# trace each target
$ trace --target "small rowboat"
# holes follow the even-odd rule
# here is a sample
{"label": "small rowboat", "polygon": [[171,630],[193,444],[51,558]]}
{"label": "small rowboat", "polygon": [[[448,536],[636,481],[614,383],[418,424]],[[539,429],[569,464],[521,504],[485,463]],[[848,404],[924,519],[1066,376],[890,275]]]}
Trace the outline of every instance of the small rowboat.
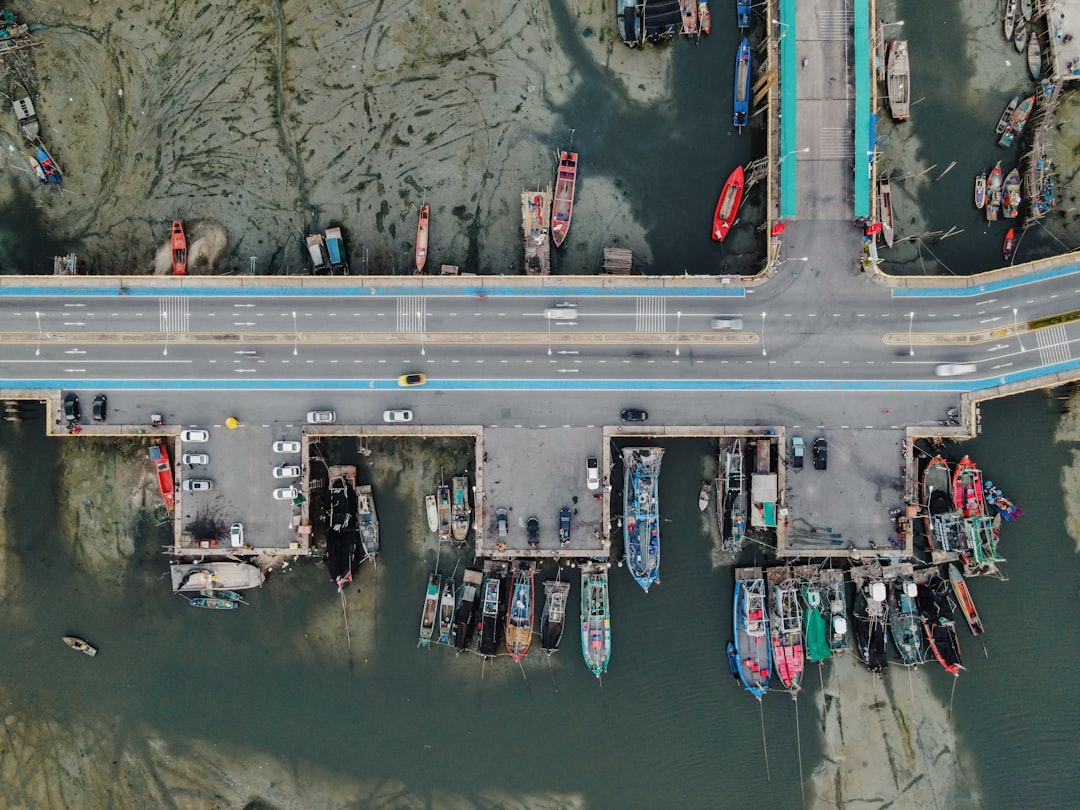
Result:
{"label": "small rowboat", "polygon": [[711,12],[707,0],[699,0],[698,7],[698,12],[699,28],[702,34],[709,35],[711,32]]}
{"label": "small rowboat", "polygon": [[724,185],[715,210],[712,231],[713,240],[723,242],[733,224],[741,202],[744,184],[744,173],[743,168],[740,164],[731,174]]}
{"label": "small rowboat", "polygon": [[680,0],[680,4],[682,17],[682,28],[681,33],[687,36],[696,38],[700,36],[699,30],[698,9],[698,5],[697,0]]}
{"label": "small rowboat", "polygon": [[38,147],[36,150],[36,157],[42,169],[50,181],[56,185],[60,185],[62,181],[62,176],[54,161],[44,148]]}
{"label": "small rowboat", "polygon": [[560,247],[566,239],[571,222],[575,190],[578,159],[578,153],[567,151],[560,151],[556,185],[552,204],[551,225],[552,239],[556,247]]}
{"label": "small rowboat", "polygon": [[439,526],[438,508],[435,494],[430,494],[425,496],[425,508],[427,520],[431,533],[437,533]]}
{"label": "small rowboat", "polygon": [[750,85],[752,68],[751,51],[748,40],[745,36],[741,41],[737,54],[735,68],[733,96],[733,125],[740,130],[748,124]]}
{"label": "small rowboat", "polygon": [[187,259],[187,247],[186,236],[182,220],[177,220],[172,222],[171,239],[172,260],[174,275],[186,275]]}
{"label": "small rowboat", "polygon": [[699,510],[703,512],[708,508],[711,499],[712,489],[712,483],[709,481],[704,481],[699,494],[698,504]]}
{"label": "small rowboat", "polygon": [[1027,22],[1021,17],[1015,24],[1013,35],[1013,43],[1015,48],[1018,53],[1023,51],[1027,43]]}
{"label": "small rowboat", "polygon": [[1032,4],[1031,0],[1020,0],[1020,13],[1023,18],[1029,22],[1033,20],[1032,8]]}
{"label": "small rowboat", "polygon": [[1015,235],[1014,228],[1009,228],[1004,237],[1002,248],[1002,253],[1003,259],[1007,262],[1011,260],[1015,245]]}
{"label": "small rowboat", "polygon": [[950,564],[948,573],[951,587],[973,635],[977,636],[983,633],[984,629],[967,585],[958,567],[954,564]]}
{"label": "small rowboat", "polygon": [[1014,31],[1017,6],[1017,0],[1007,0],[1007,3],[1003,21],[1004,33],[1006,40],[1012,39]]}
{"label": "small rowboat", "polygon": [[982,172],[976,177],[974,191],[974,202],[977,209],[983,209],[985,204],[986,180],[986,172]]}
{"label": "small rowboat", "polygon": [[879,193],[880,215],[883,237],[888,247],[892,247],[894,240],[894,218],[891,191],[891,179],[887,176],[882,176],[879,180]]}
{"label": "small rowboat", "polygon": [[83,653],[91,657],[96,656],[98,650],[81,638],[70,636],[66,636],[62,638],[66,645],[75,650]]}
{"label": "small rowboat", "polygon": [[1012,116],[1020,100],[1019,96],[1014,96],[1006,107],[1001,116],[995,130],[995,134],[1000,135],[1004,133],[1010,122]]}
{"label": "small rowboat", "polygon": [[1033,79],[1037,81],[1041,73],[1041,46],[1036,32],[1033,29],[1030,33],[1027,46],[1027,62],[1030,73]]}
{"label": "small rowboat", "polygon": [[200,596],[188,599],[189,605],[197,608],[214,609],[235,609],[239,607],[240,603],[226,598]]}
{"label": "small rowboat", "polygon": [[429,205],[423,204],[420,209],[416,240],[415,260],[416,272],[421,274],[427,261],[429,228],[429,220],[430,210]]}
{"label": "small rowboat", "polygon": [[35,175],[42,184],[46,184],[48,181],[46,174],[38,160],[31,155],[28,159]]}

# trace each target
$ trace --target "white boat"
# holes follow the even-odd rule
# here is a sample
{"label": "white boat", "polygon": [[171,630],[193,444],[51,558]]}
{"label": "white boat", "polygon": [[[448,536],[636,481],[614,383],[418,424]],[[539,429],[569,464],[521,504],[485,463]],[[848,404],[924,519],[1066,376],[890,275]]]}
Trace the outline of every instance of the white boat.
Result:
{"label": "white boat", "polygon": [[432,533],[437,533],[439,526],[439,519],[436,495],[430,494],[425,497],[425,503],[426,515],[429,528]]}
{"label": "white boat", "polygon": [[713,484],[709,481],[703,481],[699,494],[698,505],[700,511],[704,512],[708,507],[711,500]]}
{"label": "white boat", "polygon": [[206,562],[195,564],[174,564],[170,566],[170,572],[173,591],[197,591],[242,590],[261,586],[265,580],[265,574],[257,567],[248,563],[232,562]]}

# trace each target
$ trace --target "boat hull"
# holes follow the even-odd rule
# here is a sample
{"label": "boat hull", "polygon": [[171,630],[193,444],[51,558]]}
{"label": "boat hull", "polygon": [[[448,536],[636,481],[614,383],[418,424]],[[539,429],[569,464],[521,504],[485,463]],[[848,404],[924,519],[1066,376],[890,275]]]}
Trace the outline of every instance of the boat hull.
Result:
{"label": "boat hull", "polygon": [[733,125],[740,130],[747,125],[748,121],[750,88],[750,82],[752,70],[752,60],[750,46],[748,40],[745,36],[741,42],[736,55],[735,71],[733,93]]}
{"label": "boat hull", "polygon": [[183,222],[182,220],[177,220],[172,222],[171,239],[171,243],[172,263],[174,275],[187,275],[187,242]]}
{"label": "boat hull", "polygon": [[430,208],[428,204],[423,204],[420,208],[417,231],[415,253],[415,265],[417,273],[422,273],[427,262],[428,252],[429,224]]}
{"label": "boat hull", "polygon": [[265,580],[265,575],[258,567],[246,563],[232,562],[209,562],[197,564],[176,564],[169,566],[173,592],[211,590],[211,591],[234,590],[243,590],[261,586]]}
{"label": "boat hull", "polygon": [[772,655],[769,631],[764,579],[759,568],[736,569],[733,619],[734,643],[734,673],[748,692],[760,700],[768,689],[772,671]]}
{"label": "boat hull", "polygon": [[441,575],[434,573],[429,576],[422,613],[419,636],[419,646],[428,647],[436,629],[441,585]]}
{"label": "boat hull", "polygon": [[552,204],[551,223],[551,229],[552,241],[556,247],[560,247],[567,237],[572,217],[578,160],[578,153],[566,151],[561,151],[559,157],[559,165],[557,173],[557,180]]}
{"label": "boat hull", "polygon": [[744,186],[744,171],[741,165],[735,168],[726,181],[719,198],[714,214],[712,229],[712,237],[714,241],[724,242],[736,218],[741,202]]}
{"label": "boat hull", "polygon": [[663,448],[623,448],[624,479],[624,553],[627,566],[636,582],[647,592],[659,579],[660,557],[659,508],[658,488],[661,464],[664,452]]}
{"label": "boat hull", "polygon": [[511,582],[510,601],[507,609],[506,640],[507,651],[516,662],[527,655],[531,645],[533,626],[533,573],[530,567],[522,566],[514,571]]}
{"label": "boat hull", "polygon": [[583,657],[590,671],[598,677],[607,672],[611,653],[611,628],[608,595],[608,583],[606,566],[591,566],[582,570],[581,596],[581,638]]}

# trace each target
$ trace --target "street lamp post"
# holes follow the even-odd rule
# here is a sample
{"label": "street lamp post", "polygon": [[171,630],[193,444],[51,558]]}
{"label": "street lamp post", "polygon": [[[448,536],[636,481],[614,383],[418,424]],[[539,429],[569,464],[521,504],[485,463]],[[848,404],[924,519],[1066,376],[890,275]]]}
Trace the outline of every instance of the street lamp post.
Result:
{"label": "street lamp post", "polygon": [[912,310],[909,314],[909,356],[914,356],[913,341],[912,333],[913,325],[914,312]]}
{"label": "street lamp post", "polygon": [[548,356],[552,356],[551,335],[551,318],[547,319],[547,352]]}
{"label": "street lamp post", "polygon": [[169,333],[167,330],[165,333],[165,341],[163,351],[163,356],[167,356],[168,352],[168,343]]}
{"label": "street lamp post", "polygon": [[41,343],[43,335],[40,319],[41,313],[37,311],[34,312],[37,324],[38,336],[37,345],[35,351],[35,356],[39,356],[40,354]]}
{"label": "street lamp post", "polygon": [[772,24],[780,26],[780,34],[779,38],[782,39],[786,36],[787,30],[791,25],[776,19],[771,19]]}
{"label": "street lamp post", "polygon": [[291,314],[293,322],[294,330],[294,337],[293,356],[297,356],[298,352],[298,341],[299,339],[297,323],[297,316],[295,311],[292,311]]}
{"label": "street lamp post", "polygon": [[1016,307],[1013,308],[1014,322],[1014,333],[1016,334],[1018,342],[1021,352],[1025,352],[1020,335],[1018,326],[1018,322],[1017,315],[1018,311]]}
{"label": "street lamp post", "polygon": [[676,342],[675,340],[675,354],[677,357],[680,355],[679,342],[680,333],[681,317],[681,311],[677,311],[676,316],[677,314]]}
{"label": "street lamp post", "polygon": [[794,154],[809,153],[810,151],[810,147],[806,147],[801,149],[791,151],[787,153],[780,158],[778,162],[778,166],[783,163],[786,158]]}
{"label": "street lamp post", "polygon": [[421,356],[426,356],[425,343],[424,345],[425,321],[423,310],[417,311],[417,313],[420,329],[421,352]]}
{"label": "street lamp post", "polygon": [[761,312],[762,323],[761,330],[762,352],[762,356],[766,358],[767,354],[765,343],[765,326],[766,312]]}

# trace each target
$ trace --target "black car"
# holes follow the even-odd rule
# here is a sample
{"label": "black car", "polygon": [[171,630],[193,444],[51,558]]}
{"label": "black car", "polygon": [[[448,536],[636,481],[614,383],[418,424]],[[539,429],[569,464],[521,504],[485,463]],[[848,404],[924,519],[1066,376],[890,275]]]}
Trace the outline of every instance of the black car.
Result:
{"label": "black car", "polygon": [[93,405],[92,416],[94,421],[103,422],[106,420],[107,410],[107,396],[103,394],[99,394],[94,398]]}
{"label": "black car", "polygon": [[648,418],[648,412],[642,409],[626,409],[621,411],[620,417],[623,422],[645,422]]}
{"label": "black car", "polygon": [[70,423],[74,423],[80,421],[81,417],[81,409],[78,397],[73,391],[65,395],[63,402],[64,414],[65,419]]}
{"label": "black car", "polygon": [[537,517],[530,517],[527,521],[526,526],[529,547],[537,547],[539,544],[539,521]]}
{"label": "black car", "polygon": [[827,470],[827,462],[828,446],[827,442],[822,436],[814,440],[813,449],[813,454],[814,468],[817,470]]}

